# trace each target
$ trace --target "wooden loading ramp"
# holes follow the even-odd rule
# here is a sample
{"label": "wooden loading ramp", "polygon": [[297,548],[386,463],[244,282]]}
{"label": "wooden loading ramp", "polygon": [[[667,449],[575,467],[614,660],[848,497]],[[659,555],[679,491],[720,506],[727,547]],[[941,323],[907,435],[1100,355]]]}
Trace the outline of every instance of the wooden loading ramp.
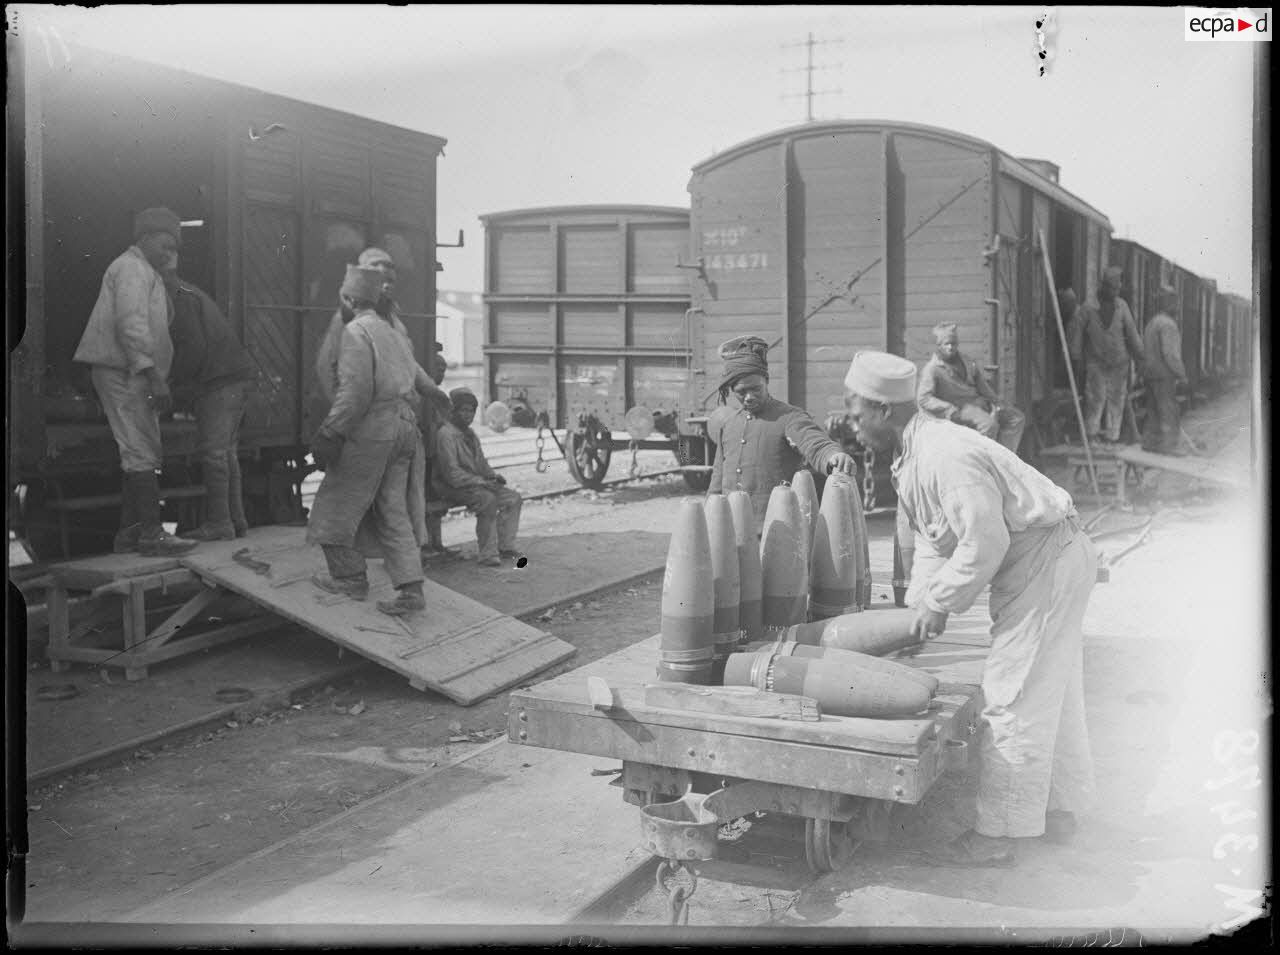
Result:
{"label": "wooden loading ramp", "polygon": [[1137,467],[1164,470],[1246,491],[1250,486],[1249,477],[1230,470],[1207,458],[1174,456],[1145,451],[1136,447],[1119,447],[1112,450],[1115,457]]}
{"label": "wooden loading ramp", "polygon": [[393,617],[377,610],[376,603],[396,596],[380,560],[369,561],[370,594],[363,602],[324,592],[311,582],[312,575],[326,572],[321,548],[306,543],[304,527],[253,528],[248,538],[207,544],[177,560],[209,584],[235,591],[271,612],[405,676],[414,689],[435,691],[462,705],[470,705],[574,655],[574,646],[427,579],[424,583],[426,610],[404,617]]}

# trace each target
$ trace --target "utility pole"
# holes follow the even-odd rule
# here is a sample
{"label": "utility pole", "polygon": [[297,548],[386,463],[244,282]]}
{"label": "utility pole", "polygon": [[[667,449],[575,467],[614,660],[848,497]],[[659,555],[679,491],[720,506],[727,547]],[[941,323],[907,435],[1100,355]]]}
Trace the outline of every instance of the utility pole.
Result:
{"label": "utility pole", "polygon": [[793,49],[805,46],[807,53],[807,65],[803,67],[783,70],[784,73],[806,72],[806,91],[802,94],[786,94],[783,98],[796,98],[802,95],[806,101],[806,121],[813,122],[813,100],[815,96],[842,93],[841,89],[814,90],[813,85],[813,75],[815,70],[840,68],[842,64],[834,64],[814,65],[814,47],[843,42],[843,37],[832,40],[816,40],[810,31],[806,40],[798,43],[784,45],[782,49]]}

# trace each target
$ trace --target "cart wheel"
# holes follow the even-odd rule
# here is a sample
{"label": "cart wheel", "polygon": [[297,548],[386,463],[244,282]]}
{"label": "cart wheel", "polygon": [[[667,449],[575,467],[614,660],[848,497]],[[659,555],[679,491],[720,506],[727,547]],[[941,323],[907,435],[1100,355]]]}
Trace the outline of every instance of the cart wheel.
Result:
{"label": "cart wheel", "polygon": [[593,422],[589,422],[584,428],[566,433],[565,458],[570,473],[583,487],[597,489],[601,487],[610,462],[612,450],[612,439],[609,430]]}
{"label": "cart wheel", "polygon": [[689,488],[696,491],[704,492],[708,489],[711,482],[711,471],[685,471],[681,473],[684,481]]}
{"label": "cart wheel", "polygon": [[805,850],[806,860],[812,872],[821,873],[836,871],[842,868],[850,861],[857,844],[850,834],[846,823],[836,821],[810,818],[806,819],[805,834]]}

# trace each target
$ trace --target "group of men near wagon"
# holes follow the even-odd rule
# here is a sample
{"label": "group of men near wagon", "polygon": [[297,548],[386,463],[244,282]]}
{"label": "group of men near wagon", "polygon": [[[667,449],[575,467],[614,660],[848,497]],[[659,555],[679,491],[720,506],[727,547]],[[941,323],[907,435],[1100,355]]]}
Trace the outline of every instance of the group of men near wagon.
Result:
{"label": "group of men near wagon", "polygon": [[[438,506],[428,522],[427,495],[446,506],[463,505],[476,512],[480,565],[495,566],[514,553],[522,500],[487,463],[471,425],[479,401],[469,389],[440,390],[445,368],[437,342],[429,373],[420,366],[394,300],[395,264],[388,253],[371,247],[346,269],[339,293],[340,302],[316,357],[317,385],[330,408],[311,445],[312,459],[325,473],[309,517],[307,541],[321,546],[329,573],[315,576],[315,586],[360,600],[368,595],[366,556],[382,556],[397,593],[378,608],[398,616],[424,609],[422,563],[448,555],[441,540]],[[134,244],[110,264],[74,359],[91,367],[91,378],[118,446],[123,474],[121,525],[112,545],[114,552],[175,557],[204,542],[247,536],[238,456],[239,431],[255,372],[252,360],[210,295],[177,277],[182,222],[173,211],[158,207],[145,210],[135,218]],[[179,538],[162,525],[159,479],[163,457],[160,420],[173,406],[175,393],[193,402],[205,494],[205,521]]]}
{"label": "group of men near wagon", "polygon": [[[861,445],[891,457],[900,514],[916,541],[908,600],[921,643],[944,632],[950,613],[965,612],[989,585],[992,646],[982,674],[984,714],[975,826],[932,853],[939,865],[1012,865],[1018,838],[1070,839],[1095,790],[1084,712],[1082,622],[1097,570],[1098,551],[1082,529],[1070,494],[1016,456],[1024,415],[999,401],[977,364],[961,354],[955,325],[935,328],[935,352],[921,372],[906,358],[873,350],[855,354],[845,378],[845,422]],[[380,553],[398,594],[377,606],[388,614],[408,614],[424,609],[422,558],[442,548],[426,526],[427,459],[422,434],[434,434],[431,487],[476,510],[488,523],[480,533],[484,563],[513,554],[519,499],[488,466],[470,426],[479,402],[467,389],[441,392],[442,367],[420,368],[394,304],[394,265],[386,253],[371,248],[346,270],[337,311],[317,359],[317,374],[331,406],[312,443],[312,457],[326,472],[310,513],[307,540],[322,547],[329,573],[315,577],[317,587],[363,600],[368,593],[365,554]],[[199,383],[209,519],[192,537],[205,540],[241,536],[248,530],[239,500],[234,440],[251,374],[233,335],[212,335],[216,305],[172,274],[180,233],[177,217],[162,208],[139,216],[135,245],[111,264],[76,359],[93,365],[93,379],[119,445],[125,478],[124,517],[117,548],[174,554],[197,543],[168,536],[158,522],[159,412],[168,404],[175,345],[188,322],[211,342],[182,374]],[[721,404],[707,424],[717,451],[709,493],[748,492],[760,525],[772,488],[806,465],[820,475],[855,472],[855,461],[808,413],[769,395],[768,343],[750,335],[722,345]],[[1119,275],[1110,269],[1103,277],[1097,302],[1074,313],[1071,294],[1060,294],[1073,327],[1074,357],[1088,357],[1087,417],[1093,437],[1118,438],[1130,357],[1144,357],[1127,305],[1117,297]],[[1175,324],[1165,313],[1147,325],[1147,384],[1156,394],[1154,417],[1167,430],[1174,384],[1184,378]]]}

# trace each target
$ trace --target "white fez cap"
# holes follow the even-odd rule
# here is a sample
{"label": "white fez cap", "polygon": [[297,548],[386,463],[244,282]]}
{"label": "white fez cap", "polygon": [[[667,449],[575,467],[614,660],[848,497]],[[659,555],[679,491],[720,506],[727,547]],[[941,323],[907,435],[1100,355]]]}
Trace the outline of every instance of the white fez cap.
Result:
{"label": "white fez cap", "polygon": [[845,387],[853,393],[890,405],[916,401],[916,366],[909,360],[889,353],[874,351],[863,351],[855,354],[844,380]]}

